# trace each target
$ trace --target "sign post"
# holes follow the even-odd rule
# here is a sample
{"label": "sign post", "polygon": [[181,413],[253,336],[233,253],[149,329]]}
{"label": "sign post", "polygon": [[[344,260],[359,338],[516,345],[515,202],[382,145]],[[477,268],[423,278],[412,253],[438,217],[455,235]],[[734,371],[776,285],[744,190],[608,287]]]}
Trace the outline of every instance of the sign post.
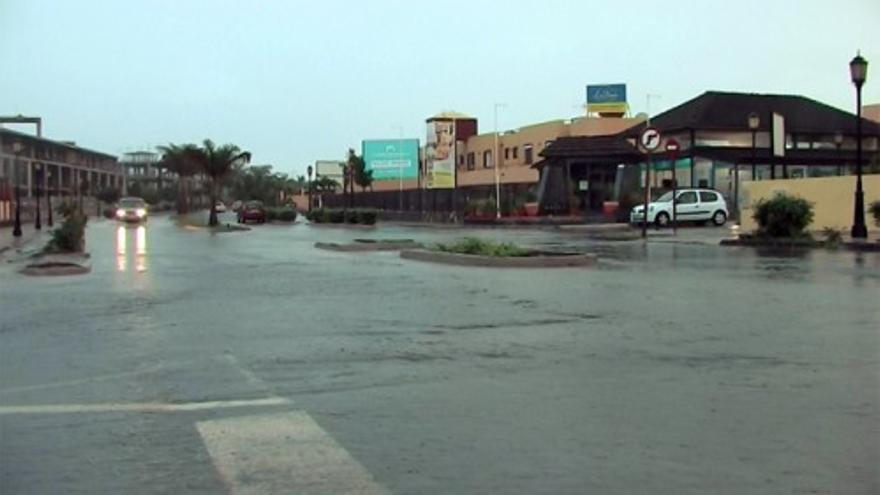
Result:
{"label": "sign post", "polygon": [[673,137],[667,140],[665,148],[668,155],[671,161],[672,171],[672,226],[674,235],[677,234],[677,197],[676,199],[677,189],[676,164],[680,150],[680,145]]}
{"label": "sign post", "polygon": [[650,127],[646,127],[640,135],[639,142],[646,155],[645,184],[645,199],[643,207],[643,213],[642,236],[643,240],[647,238],[647,226],[649,221],[648,214],[650,199],[650,176],[652,165],[652,153],[659,147],[661,140],[660,132],[656,128]]}

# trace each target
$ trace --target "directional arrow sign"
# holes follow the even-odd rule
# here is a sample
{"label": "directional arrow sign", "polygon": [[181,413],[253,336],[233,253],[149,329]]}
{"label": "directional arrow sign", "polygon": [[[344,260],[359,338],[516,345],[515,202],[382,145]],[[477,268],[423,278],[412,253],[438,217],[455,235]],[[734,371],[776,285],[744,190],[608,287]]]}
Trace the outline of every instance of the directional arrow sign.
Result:
{"label": "directional arrow sign", "polygon": [[660,132],[655,128],[651,127],[647,127],[642,132],[639,139],[641,146],[648,151],[654,151],[660,146],[661,140]]}

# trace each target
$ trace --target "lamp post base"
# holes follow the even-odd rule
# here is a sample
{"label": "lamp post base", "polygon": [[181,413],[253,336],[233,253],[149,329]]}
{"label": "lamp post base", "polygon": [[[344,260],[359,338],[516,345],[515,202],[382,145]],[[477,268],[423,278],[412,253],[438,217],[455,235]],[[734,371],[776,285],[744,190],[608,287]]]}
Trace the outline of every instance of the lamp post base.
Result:
{"label": "lamp post base", "polygon": [[855,195],[854,220],[851,230],[851,237],[854,239],[867,239],[867,228],[865,223],[864,206],[864,195],[860,186]]}

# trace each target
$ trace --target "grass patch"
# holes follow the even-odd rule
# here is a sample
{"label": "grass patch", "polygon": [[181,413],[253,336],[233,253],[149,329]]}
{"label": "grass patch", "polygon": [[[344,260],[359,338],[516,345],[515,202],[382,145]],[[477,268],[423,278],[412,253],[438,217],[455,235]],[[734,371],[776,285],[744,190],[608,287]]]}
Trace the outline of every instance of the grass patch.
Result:
{"label": "grass patch", "polygon": [[435,251],[459,254],[464,254],[497,257],[524,257],[534,255],[533,251],[516,245],[512,243],[500,243],[491,241],[487,241],[476,238],[465,238],[450,244],[439,243],[430,248]]}

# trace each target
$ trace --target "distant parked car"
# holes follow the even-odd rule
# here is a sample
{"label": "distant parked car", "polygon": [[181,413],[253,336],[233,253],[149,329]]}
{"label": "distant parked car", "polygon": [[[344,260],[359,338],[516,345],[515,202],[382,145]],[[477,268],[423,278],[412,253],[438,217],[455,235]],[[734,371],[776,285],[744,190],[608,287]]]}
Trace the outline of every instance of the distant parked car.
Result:
{"label": "distant parked car", "polygon": [[136,197],[124,197],[119,200],[118,207],[116,211],[116,216],[117,220],[128,222],[146,222],[148,214],[147,204],[142,198]]}
{"label": "distant parked car", "polygon": [[246,223],[249,221],[253,221],[257,223],[265,223],[267,219],[267,212],[263,205],[263,203],[259,201],[249,201],[242,206],[237,215],[238,223]]}
{"label": "distant parked car", "polygon": [[231,207],[232,211],[237,212],[242,208],[243,203],[241,200],[237,200],[232,203]]}
{"label": "distant parked car", "polygon": [[[703,222],[710,221],[717,226],[724,225],[729,215],[726,203],[722,195],[716,191],[708,189],[678,189],[676,193],[676,209],[678,222]],[[647,220],[661,227],[669,225],[673,217],[672,191],[668,191],[655,201],[648,204]],[[640,224],[645,221],[644,205],[637,205],[632,210],[630,216],[630,224]]]}
{"label": "distant parked car", "polygon": [[222,201],[217,201],[215,205],[215,211],[219,213],[223,213],[227,211],[227,209],[225,205]]}

